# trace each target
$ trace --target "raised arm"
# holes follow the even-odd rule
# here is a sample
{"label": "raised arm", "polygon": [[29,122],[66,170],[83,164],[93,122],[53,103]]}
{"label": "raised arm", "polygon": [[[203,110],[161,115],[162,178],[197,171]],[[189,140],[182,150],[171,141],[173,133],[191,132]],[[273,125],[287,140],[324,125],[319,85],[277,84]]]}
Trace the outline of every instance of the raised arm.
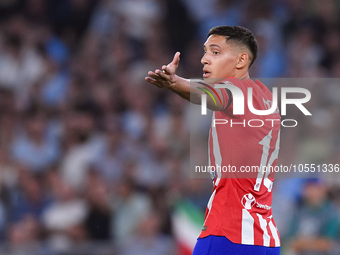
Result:
{"label": "raised arm", "polygon": [[[150,71],[148,73],[149,77],[145,77],[145,80],[154,85],[160,88],[165,88],[169,89],[177,94],[183,98],[195,104],[201,104],[201,95],[205,93],[208,89],[203,84],[192,81],[189,80],[176,75],[176,71],[178,67],[180,58],[180,53],[176,52],[172,61],[167,65],[162,65],[162,71],[157,68],[154,72]],[[207,107],[212,110],[218,111],[223,109],[223,97],[221,92],[219,90],[219,97],[221,98],[221,102],[215,98],[208,96],[207,99]]]}

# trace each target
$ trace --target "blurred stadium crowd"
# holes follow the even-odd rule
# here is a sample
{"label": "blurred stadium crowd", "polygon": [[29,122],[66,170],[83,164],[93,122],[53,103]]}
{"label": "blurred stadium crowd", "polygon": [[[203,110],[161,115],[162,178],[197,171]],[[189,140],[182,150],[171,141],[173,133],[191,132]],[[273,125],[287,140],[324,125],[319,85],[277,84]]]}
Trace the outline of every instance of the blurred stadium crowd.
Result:
{"label": "blurred stadium crowd", "polygon": [[[0,0],[0,254],[44,254],[153,255],[180,254],[173,230],[172,213],[178,201],[188,201],[204,213],[211,190],[211,179],[190,179],[188,171],[190,142],[189,138],[188,103],[172,93],[152,87],[143,80],[147,72],[170,62],[175,51],[181,51],[179,74],[188,77],[202,77],[201,59],[203,52],[202,45],[210,28],[219,25],[242,25],[253,31],[257,37],[260,48],[259,56],[251,71],[251,77],[336,78],[340,76],[340,2],[331,0],[279,0],[275,1],[183,0]],[[334,241],[339,241],[340,181],[335,178],[331,180],[280,179],[276,184],[273,205],[274,214],[284,245],[283,254],[337,254],[338,248]],[[316,116],[299,129],[282,130],[282,144],[282,162],[311,163],[340,163],[339,125],[340,87],[338,83],[326,87],[314,86],[311,90],[317,97],[310,106],[315,108]]]}

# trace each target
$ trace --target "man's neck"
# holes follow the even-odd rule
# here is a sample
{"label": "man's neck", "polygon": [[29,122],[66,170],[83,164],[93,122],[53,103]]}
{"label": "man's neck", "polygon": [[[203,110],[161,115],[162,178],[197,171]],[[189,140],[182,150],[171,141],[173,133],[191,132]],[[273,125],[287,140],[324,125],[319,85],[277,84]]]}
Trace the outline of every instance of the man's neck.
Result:
{"label": "man's neck", "polygon": [[249,73],[250,72],[245,72],[247,73],[241,73],[237,74],[234,76],[235,78],[244,79],[249,79],[250,78]]}

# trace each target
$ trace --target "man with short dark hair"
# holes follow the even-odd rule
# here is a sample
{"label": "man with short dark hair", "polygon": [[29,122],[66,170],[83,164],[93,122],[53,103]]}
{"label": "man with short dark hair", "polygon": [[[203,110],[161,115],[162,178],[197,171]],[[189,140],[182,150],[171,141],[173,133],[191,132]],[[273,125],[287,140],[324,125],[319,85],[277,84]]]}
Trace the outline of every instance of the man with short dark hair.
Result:
{"label": "man with short dark hair", "polygon": [[[213,120],[225,120],[222,126],[213,121],[211,127],[209,135],[209,158],[210,166],[214,168],[232,166],[236,172],[223,173],[219,171],[214,171],[212,176],[214,185],[213,192],[207,207],[204,224],[193,253],[195,255],[249,254],[264,255],[275,255],[280,253],[280,238],[272,216],[271,202],[274,177],[266,169],[276,166],[279,148],[281,119],[277,108],[272,102],[272,94],[265,85],[258,81],[254,81],[250,79],[248,70],[257,57],[258,48],[256,40],[252,33],[247,29],[239,26],[222,26],[212,28],[204,45],[204,54],[202,58],[204,82],[197,83],[192,81],[194,86],[190,86],[190,81],[180,77],[175,73],[179,63],[179,52],[176,53],[172,62],[160,70],[150,71],[145,80],[161,88],[167,88],[194,104],[200,104],[202,95],[206,93],[210,95],[207,99],[207,107],[213,111]],[[237,108],[235,95],[228,89],[214,89],[216,83],[232,86],[243,93],[245,99],[251,96],[253,109],[264,111],[270,109],[275,109],[268,115],[257,115],[249,110],[248,100],[244,102],[244,115],[234,114],[234,108]],[[258,169],[249,173],[244,171]]]}

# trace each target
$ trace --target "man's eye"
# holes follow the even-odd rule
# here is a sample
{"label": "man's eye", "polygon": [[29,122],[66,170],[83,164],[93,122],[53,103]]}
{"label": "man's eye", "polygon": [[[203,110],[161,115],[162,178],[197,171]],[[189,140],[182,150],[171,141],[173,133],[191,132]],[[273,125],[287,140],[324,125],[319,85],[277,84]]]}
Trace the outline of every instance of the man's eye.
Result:
{"label": "man's eye", "polygon": [[216,55],[220,53],[218,51],[214,51],[213,54]]}

